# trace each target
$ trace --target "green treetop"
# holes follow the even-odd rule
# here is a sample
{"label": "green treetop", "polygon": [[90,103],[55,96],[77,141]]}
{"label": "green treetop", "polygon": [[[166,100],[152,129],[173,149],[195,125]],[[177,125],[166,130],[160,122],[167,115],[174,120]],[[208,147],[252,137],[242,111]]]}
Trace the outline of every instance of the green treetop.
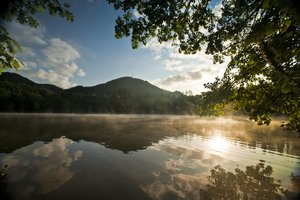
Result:
{"label": "green treetop", "polygon": [[0,17],[0,74],[4,69],[13,68],[17,69],[23,65],[16,57],[17,51],[22,51],[22,49],[18,43],[18,42],[11,38],[8,33],[3,24],[6,20],[9,22],[15,20],[21,24],[28,25],[34,28],[39,26],[38,20],[33,16],[37,13],[41,13],[48,9],[50,15],[58,15],[61,17],[65,18],[69,21],[73,21],[74,15],[69,11],[70,5],[67,3],[61,4],[59,0],[1,0]]}
{"label": "green treetop", "polygon": [[149,1],[135,0],[107,0],[117,9],[124,10],[124,15],[117,18],[115,28],[115,36],[118,38],[131,36],[132,47],[137,48],[140,43],[146,44],[149,38],[156,37],[159,42],[172,41],[174,45],[178,47],[179,51],[186,54],[193,54],[203,50],[212,55],[215,63],[222,63],[226,56],[231,58],[224,75],[221,79],[217,78],[215,82],[205,85],[210,91],[202,93],[199,108],[201,115],[220,115],[226,104],[232,102],[235,109],[243,111],[260,124],[269,124],[274,114],[284,114],[290,118],[286,126],[299,132],[300,128],[300,47],[300,14],[298,2],[294,0],[222,0],[220,13],[214,12],[211,0],[153,0]]}

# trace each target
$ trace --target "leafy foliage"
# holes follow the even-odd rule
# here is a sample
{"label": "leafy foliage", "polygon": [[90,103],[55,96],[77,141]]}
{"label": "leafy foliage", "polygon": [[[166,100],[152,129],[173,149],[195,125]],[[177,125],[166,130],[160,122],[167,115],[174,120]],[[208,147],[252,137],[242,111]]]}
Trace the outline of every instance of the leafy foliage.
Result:
{"label": "leafy foliage", "polygon": [[[140,43],[146,44],[148,38],[157,36],[159,42],[163,42],[171,40],[174,42],[174,45],[180,45],[180,51],[187,53],[194,53],[200,49],[201,49],[201,44],[206,41],[207,36],[198,29],[202,27],[209,29],[213,29],[210,22],[214,17],[212,11],[208,7],[208,1],[185,1],[181,0],[165,1],[153,0],[155,1],[108,0],[109,3],[113,3],[115,9],[121,9],[124,11],[124,15],[117,18],[115,29],[115,34],[116,38],[127,37],[132,35],[132,47],[137,48]],[[134,15],[135,11],[141,16]]]}
{"label": "leafy foliage", "polygon": [[[33,16],[37,13],[41,13],[48,9],[50,15],[59,15],[60,17],[65,18],[69,21],[73,21],[74,17],[73,14],[69,10],[71,6],[67,3],[62,4],[57,0],[42,0],[44,1],[36,0],[5,0],[1,2],[0,16],[1,24],[5,21],[11,21],[15,20],[21,24],[28,25],[36,29],[39,25],[38,20]],[[23,65],[16,57],[17,51],[23,51],[18,43],[18,42],[11,38],[8,33],[5,27],[2,24],[0,27],[0,75],[4,69],[13,68],[17,69]]]}
{"label": "leafy foliage", "polygon": [[17,51],[17,50],[21,51],[21,48],[17,42],[9,37],[8,33],[4,27],[0,27],[0,56],[1,54],[0,61],[0,74],[2,73],[3,69],[12,68],[18,69],[21,65],[21,63],[12,55],[15,55]]}
{"label": "leafy foliage", "polygon": [[225,104],[233,102],[235,109],[243,111],[260,124],[269,124],[273,115],[282,114],[289,117],[289,121],[285,125],[289,128],[300,132],[300,16],[299,3],[295,0],[290,1],[280,0],[222,0],[221,15],[213,11],[213,6],[209,0],[201,1],[192,0],[158,1],[107,0],[117,9],[123,10],[125,14],[116,20],[115,32],[117,38],[131,35],[133,48],[137,48],[140,43],[146,44],[148,39],[152,37],[157,37],[159,42],[171,41],[178,47],[179,51],[188,54],[192,54],[205,49],[207,54],[212,54],[214,62],[219,63],[223,62],[226,55],[231,58],[223,78],[217,79],[215,83],[207,84],[208,91],[201,96],[199,108],[201,115],[221,115]]}

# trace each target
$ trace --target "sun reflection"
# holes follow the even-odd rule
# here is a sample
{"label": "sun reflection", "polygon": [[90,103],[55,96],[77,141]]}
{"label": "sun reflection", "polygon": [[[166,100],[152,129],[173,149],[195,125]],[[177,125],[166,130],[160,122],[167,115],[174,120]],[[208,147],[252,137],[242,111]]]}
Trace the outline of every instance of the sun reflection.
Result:
{"label": "sun reflection", "polygon": [[211,138],[209,144],[210,142],[210,147],[214,150],[223,152],[227,150],[229,145],[229,144],[225,137],[221,135],[216,135]]}

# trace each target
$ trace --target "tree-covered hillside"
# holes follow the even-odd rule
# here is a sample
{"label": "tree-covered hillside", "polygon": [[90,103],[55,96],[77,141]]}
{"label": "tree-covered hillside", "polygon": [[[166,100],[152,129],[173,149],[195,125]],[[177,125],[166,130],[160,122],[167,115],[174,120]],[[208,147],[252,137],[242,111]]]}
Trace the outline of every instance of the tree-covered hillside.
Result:
{"label": "tree-covered hillside", "polygon": [[172,92],[161,89],[145,81],[129,77],[125,77],[110,81],[106,83],[90,87],[77,86],[66,90],[64,90],[53,85],[45,84],[38,84],[15,73],[4,73],[0,75],[0,112],[47,112],[70,113],[127,113],[150,114],[197,114],[196,96],[187,96],[179,92]]}

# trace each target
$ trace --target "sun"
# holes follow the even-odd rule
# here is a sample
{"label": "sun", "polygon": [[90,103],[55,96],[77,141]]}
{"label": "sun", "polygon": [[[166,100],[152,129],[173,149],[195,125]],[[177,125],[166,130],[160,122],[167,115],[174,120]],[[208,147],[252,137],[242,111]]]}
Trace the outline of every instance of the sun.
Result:
{"label": "sun", "polygon": [[209,144],[210,142],[210,147],[214,150],[223,152],[227,150],[229,145],[229,143],[224,136],[220,135],[216,135],[211,138]]}

